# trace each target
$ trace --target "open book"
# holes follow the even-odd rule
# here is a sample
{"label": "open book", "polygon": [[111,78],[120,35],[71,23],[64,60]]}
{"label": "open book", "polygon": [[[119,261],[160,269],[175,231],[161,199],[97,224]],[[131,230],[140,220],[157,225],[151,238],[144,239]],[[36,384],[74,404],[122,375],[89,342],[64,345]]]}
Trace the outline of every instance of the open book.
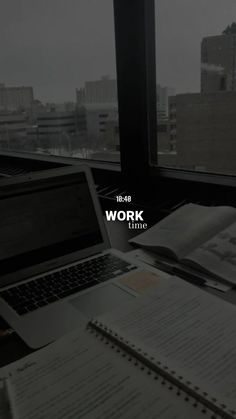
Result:
{"label": "open book", "polygon": [[177,260],[184,265],[188,265],[194,268],[214,275],[231,283],[236,284],[236,209],[226,206],[210,207],[193,204],[186,204],[145,232],[130,240],[130,242],[170,258]]}
{"label": "open book", "polygon": [[[6,378],[11,384],[13,408],[18,419],[165,419],[234,418],[236,409],[236,327],[235,322],[236,308],[179,279],[173,277],[168,280],[161,279],[158,287],[149,295],[139,298],[117,310],[92,320],[85,331],[75,331],[45,348],[1,370],[2,384]],[[0,418],[6,418],[7,409],[3,400],[0,406]]]}

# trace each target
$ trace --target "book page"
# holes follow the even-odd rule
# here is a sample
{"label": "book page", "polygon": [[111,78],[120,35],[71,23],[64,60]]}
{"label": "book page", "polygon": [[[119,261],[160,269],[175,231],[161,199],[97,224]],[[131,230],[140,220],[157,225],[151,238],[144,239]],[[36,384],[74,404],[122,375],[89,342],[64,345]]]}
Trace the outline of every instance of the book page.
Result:
{"label": "book page", "polygon": [[180,259],[184,257],[200,245],[236,220],[236,209],[224,206],[218,207],[210,207],[193,204],[186,204],[155,225],[147,231],[130,240],[130,242],[152,249],[154,251],[158,248],[164,248],[168,249]]}
{"label": "book page", "polygon": [[148,375],[146,371],[137,366],[120,354],[94,336],[87,333],[74,332],[63,339],[9,367],[2,370],[9,378],[15,403],[15,410],[18,415],[18,419],[40,419],[44,418],[57,419],[147,419],[180,419],[189,417],[196,419],[207,416],[202,414],[200,408],[193,407],[193,400],[188,403],[181,397],[176,395],[177,389],[170,390],[152,375]]}
{"label": "book page", "polygon": [[236,284],[236,223],[233,223],[227,228],[216,235],[214,237],[203,244],[197,249],[187,256],[186,260],[196,263],[210,272],[228,281],[233,284]]}
{"label": "book page", "polygon": [[154,357],[157,365],[167,366],[169,371],[175,371],[176,377],[183,377],[182,379],[200,388],[204,392],[226,404],[236,411],[236,307],[193,286],[176,277],[171,279],[160,282],[160,287],[153,290],[149,297],[141,297],[122,309],[97,318],[99,324],[105,325],[115,333],[127,340],[137,348],[141,348],[142,352]]}

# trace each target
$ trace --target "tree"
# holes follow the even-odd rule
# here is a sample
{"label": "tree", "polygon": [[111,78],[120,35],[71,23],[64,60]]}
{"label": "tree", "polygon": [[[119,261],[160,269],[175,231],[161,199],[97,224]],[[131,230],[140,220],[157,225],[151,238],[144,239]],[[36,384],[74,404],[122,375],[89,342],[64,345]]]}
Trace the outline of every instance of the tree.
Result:
{"label": "tree", "polygon": [[231,23],[233,24],[227,26],[226,28],[222,33],[227,35],[236,34],[236,22]]}

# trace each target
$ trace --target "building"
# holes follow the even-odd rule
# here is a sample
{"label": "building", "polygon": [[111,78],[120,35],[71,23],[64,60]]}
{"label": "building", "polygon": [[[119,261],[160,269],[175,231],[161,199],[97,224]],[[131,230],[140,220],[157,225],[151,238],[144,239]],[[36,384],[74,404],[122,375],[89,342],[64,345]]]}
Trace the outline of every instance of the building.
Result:
{"label": "building", "polygon": [[169,133],[169,97],[175,94],[175,90],[172,88],[167,86],[163,87],[158,84],[157,87],[157,125],[158,155],[162,155],[164,153],[169,153],[171,150],[170,138]]}
{"label": "building", "polygon": [[215,92],[211,93],[180,94],[170,98],[169,110],[170,116],[170,142],[172,145],[172,150],[176,152],[176,156],[175,167],[186,169],[226,173],[236,173],[236,92]]}
{"label": "building", "polygon": [[201,92],[205,93],[209,92],[224,91],[236,91],[236,34],[230,33],[220,35],[207,37],[203,38],[201,45]]}
{"label": "building", "polygon": [[[235,173],[236,169],[236,115],[235,111],[236,107],[236,34],[229,30],[220,35],[207,37],[203,38],[201,45],[201,93],[183,94],[169,97],[169,140],[171,156],[164,155],[166,164],[179,168],[193,170],[227,173]],[[168,158],[170,158],[170,164],[168,164]]]}
{"label": "building", "polygon": [[97,141],[104,145],[105,144],[109,144],[115,147],[119,144],[118,113],[118,105],[115,103],[90,103],[82,105],[78,109],[78,118],[77,116],[78,124],[78,130],[81,136],[86,136],[87,140],[90,142],[96,143]]}
{"label": "building", "polygon": [[50,111],[46,112],[38,113],[36,123],[38,136],[47,137],[54,136],[58,136],[62,134],[74,134],[76,129],[75,120],[75,112],[65,111]]}
{"label": "building", "polygon": [[26,131],[28,123],[26,114],[20,113],[2,113],[4,112],[0,113],[0,136],[6,138],[10,139],[11,138],[15,135],[19,135],[23,136],[26,135]]}
{"label": "building", "polygon": [[163,123],[163,121],[165,122],[168,118],[168,114],[169,110],[168,105],[168,98],[171,96],[175,95],[175,90],[172,88],[167,86],[163,87],[162,86],[158,84],[157,87],[157,119],[158,123]]}
{"label": "building", "polygon": [[27,141],[26,136],[27,138],[28,116],[24,113],[14,112],[10,113],[4,112],[0,112],[0,147],[4,149],[23,149]]}
{"label": "building", "polygon": [[76,90],[77,102],[78,106],[85,104],[104,103],[117,103],[117,83],[116,79],[111,79],[107,76],[102,76],[101,80],[93,81],[86,81],[84,87]]}
{"label": "building", "polygon": [[49,111],[53,116],[53,112],[58,112],[58,115],[63,115],[63,112],[73,112],[75,115],[76,108],[76,104],[71,102],[71,103],[65,102],[67,103],[48,103],[44,104],[40,101],[35,99],[28,111],[27,109],[27,113],[29,117],[29,120],[33,126],[34,125],[38,123],[37,122],[38,117],[45,114],[48,115]]}
{"label": "building", "polygon": [[32,87],[27,87],[23,86],[17,87],[6,87],[4,84],[0,84],[0,111],[20,111],[30,109],[31,106],[34,100],[33,89]]}
{"label": "building", "polygon": [[52,111],[47,111],[39,112],[36,116],[35,123],[28,127],[27,131],[27,135],[28,139],[32,141],[37,145],[37,149],[45,151],[45,150],[52,151],[56,154],[61,150],[65,152],[71,153],[73,149],[76,142],[76,113],[67,111],[60,111],[50,110]]}
{"label": "building", "polygon": [[108,77],[102,77],[101,80],[95,81],[89,81],[85,82],[85,87],[76,91],[77,101],[77,120],[78,132],[80,136],[85,139],[92,149],[98,150],[103,147],[107,147],[113,150],[117,150],[119,143],[118,111],[117,92],[117,83],[115,79],[111,79]]}

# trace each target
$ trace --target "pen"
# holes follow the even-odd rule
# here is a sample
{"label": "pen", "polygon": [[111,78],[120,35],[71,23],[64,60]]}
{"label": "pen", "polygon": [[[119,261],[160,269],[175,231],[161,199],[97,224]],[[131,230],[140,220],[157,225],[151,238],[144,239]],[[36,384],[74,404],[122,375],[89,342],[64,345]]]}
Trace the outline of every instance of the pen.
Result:
{"label": "pen", "polygon": [[9,415],[9,419],[17,419],[18,417],[17,413],[16,415],[16,410],[13,393],[12,386],[9,378],[5,378],[4,383],[5,396],[8,407]]}
{"label": "pen", "polygon": [[186,280],[189,282],[193,283],[197,285],[203,286],[206,285],[206,280],[205,280],[197,275],[183,270],[183,269],[176,267],[174,267],[173,270],[174,274],[181,277],[181,278]]}
{"label": "pen", "polygon": [[176,275],[187,281],[192,283],[198,285],[202,286],[206,284],[206,280],[193,273],[186,271],[182,268],[180,268],[176,266],[171,265],[165,262],[155,260],[155,266],[160,269],[164,270],[165,272],[170,274],[172,275]]}

